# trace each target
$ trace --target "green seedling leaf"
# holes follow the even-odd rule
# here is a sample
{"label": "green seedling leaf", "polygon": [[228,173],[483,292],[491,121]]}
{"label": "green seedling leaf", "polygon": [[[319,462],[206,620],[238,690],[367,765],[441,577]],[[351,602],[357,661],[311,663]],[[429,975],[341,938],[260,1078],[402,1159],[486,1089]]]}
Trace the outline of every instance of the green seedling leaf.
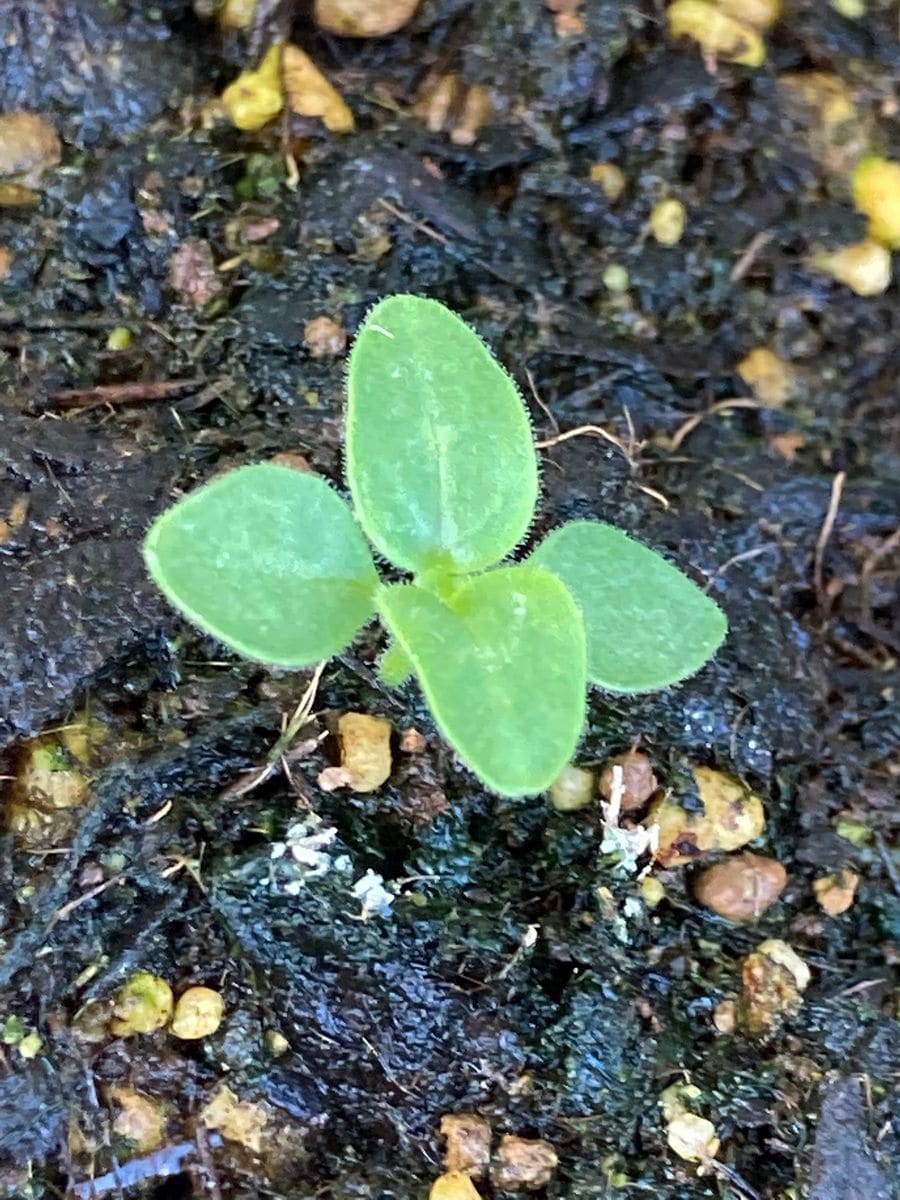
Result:
{"label": "green seedling leaf", "polygon": [[587,638],[588,677],[592,682],[615,692],[634,693],[659,689],[694,674],[717,650],[727,631],[727,620],[717,605],[684,574],[653,551],[608,524],[576,520],[550,533],[529,560],[556,573],[569,589],[582,610]]}
{"label": "green seedling leaf", "polygon": [[466,581],[446,600],[416,584],[387,585],[379,590],[378,605],[384,621],[411,660],[438,726],[466,763],[495,791],[512,797],[546,790],[573,755],[585,718],[585,639],[580,613],[567,588],[549,571],[527,565],[501,568]]}
{"label": "green seedling leaf", "polygon": [[511,551],[528,530],[537,498],[537,462],[529,419],[517,387],[472,329],[439,302],[410,295],[394,295],[380,302],[369,313],[358,334],[350,357],[346,427],[347,477],[360,523],[375,546],[396,565],[415,573],[438,570],[459,574],[491,566]]}
{"label": "green seedling leaf", "polygon": [[170,601],[192,621],[250,659],[287,666],[302,666],[325,659],[345,648],[372,613],[378,580],[369,551],[348,507],[322,479],[285,466],[264,464],[237,469],[199,488],[157,518],[146,537],[144,552],[150,574]]}

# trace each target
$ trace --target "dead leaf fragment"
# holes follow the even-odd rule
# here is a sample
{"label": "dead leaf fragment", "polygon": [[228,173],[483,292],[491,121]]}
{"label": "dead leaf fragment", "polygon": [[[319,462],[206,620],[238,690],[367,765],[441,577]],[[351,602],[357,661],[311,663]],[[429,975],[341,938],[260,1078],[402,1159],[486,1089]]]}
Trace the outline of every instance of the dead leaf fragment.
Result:
{"label": "dead leaf fragment", "polygon": [[353,114],[339,93],[325,77],[310,57],[296,45],[288,44],[283,47],[282,64],[282,76],[288,107],[295,113],[302,116],[321,118],[326,128],[331,132],[340,133],[352,132],[355,126]]}
{"label": "dead leaf fragment", "polygon": [[708,1119],[686,1112],[675,1117],[667,1126],[667,1143],[677,1156],[688,1162],[703,1162],[715,1157],[721,1143],[714,1126]]}
{"label": "dead leaf fragment", "polygon": [[704,870],[694,883],[694,895],[701,904],[729,920],[739,922],[757,920],[779,897],[787,884],[787,873],[782,864],[772,859],[745,850],[742,854],[729,858]]}
{"label": "dead leaf fragment", "polygon": [[657,790],[659,785],[650,759],[645,753],[633,749],[609,759],[601,774],[599,784],[599,790],[604,799],[610,800],[612,795],[614,767],[621,766],[624,791],[621,797],[621,813],[626,814],[633,813],[643,808]]}
{"label": "dead leaf fragment", "polygon": [[6,246],[0,246],[0,281],[6,278],[10,272],[14,257],[11,251]]}
{"label": "dead leaf fragment", "polygon": [[402,28],[411,20],[418,7],[419,0],[315,0],[314,17],[318,27],[338,36],[368,38],[388,36]]}
{"label": "dead leaf fragment", "polygon": [[478,1178],[483,1176],[490,1162],[491,1128],[487,1122],[476,1114],[446,1114],[441,1118],[440,1134],[446,1141],[444,1164],[445,1170],[450,1173],[461,1173]]}
{"label": "dead leaf fragment", "polygon": [[348,336],[345,328],[338,322],[328,316],[323,315],[306,322],[304,329],[304,344],[314,360],[341,355],[346,348]]}
{"label": "dead leaf fragment", "polygon": [[537,1190],[546,1186],[552,1178],[558,1166],[558,1155],[550,1143],[542,1139],[527,1139],[511,1135],[503,1135],[491,1172],[491,1180],[497,1188],[509,1190]]}
{"label": "dead leaf fragment", "polygon": [[825,913],[832,917],[838,916],[845,912],[852,906],[860,878],[858,874],[845,868],[838,872],[816,879],[813,884],[814,893],[819,904]]}
{"label": "dead leaf fragment", "polygon": [[41,115],[24,112],[14,112],[0,116],[0,177],[28,188],[36,188],[44,172],[60,162],[62,153],[61,143],[53,124]]}
{"label": "dead leaf fragment", "polygon": [[227,1085],[221,1084],[212,1099],[201,1112],[200,1117],[206,1127],[218,1131],[227,1140],[238,1143],[255,1153],[259,1153],[262,1146],[262,1136],[268,1121],[268,1111],[265,1105],[241,1100]]}
{"label": "dead leaf fragment", "polygon": [[217,272],[211,248],[206,241],[199,239],[185,239],[177,249],[170,260],[170,284],[182,302],[200,310],[223,291],[223,284]]}
{"label": "dead leaf fragment", "polygon": [[392,766],[390,742],[391,724],[386,718],[361,713],[345,713],[339,718],[338,729],[342,767],[348,774],[349,786],[356,792],[364,793],[376,790],[389,778]]}
{"label": "dead leaf fragment", "polygon": [[780,939],[768,939],[744,960],[742,967],[743,990],[737,1005],[737,1021],[751,1035],[766,1032],[777,1026],[783,1017],[795,1014],[802,1004],[802,994],[808,986],[811,978],[809,968],[790,946]]}

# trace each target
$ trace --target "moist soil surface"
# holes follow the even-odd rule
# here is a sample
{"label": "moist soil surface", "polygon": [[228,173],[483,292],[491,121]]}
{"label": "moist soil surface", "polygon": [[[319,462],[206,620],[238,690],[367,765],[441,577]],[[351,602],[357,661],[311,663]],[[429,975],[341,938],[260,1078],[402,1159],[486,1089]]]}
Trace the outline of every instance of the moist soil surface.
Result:
{"label": "moist soil surface", "polygon": [[[385,39],[341,39],[318,30],[305,6],[260,4],[248,30],[226,32],[185,3],[10,0],[0,18],[0,111],[43,113],[63,147],[28,203],[0,208],[0,738],[3,833],[0,837],[0,1192],[10,1196],[423,1198],[442,1169],[441,1116],[474,1112],[493,1132],[551,1142],[560,1165],[531,1195],[578,1200],[608,1196],[876,1199],[893,1195],[891,1100],[900,1064],[900,1029],[891,975],[900,954],[900,877],[891,847],[897,774],[897,289],[863,298],[811,266],[815,253],[865,236],[838,159],[846,147],[784,81],[838,76],[854,98],[847,136],[896,158],[897,9],[873,0],[854,19],[823,3],[787,3],[759,70],[713,62],[667,36],[662,6],[604,0],[572,6],[578,32],[538,2],[433,0],[402,30]],[[475,326],[521,383],[543,450],[543,494],[532,539],[572,516],[607,519],[679,562],[727,610],[732,632],[716,659],[682,687],[637,699],[593,693],[577,764],[594,769],[637,743],[687,812],[699,809],[693,765],[736,775],[763,800],[766,827],[752,848],[784,864],[788,887],[758,921],[738,925],[699,905],[692,891],[697,865],[625,864],[606,838],[601,805],[559,813],[544,796],[510,802],[487,793],[440,740],[415,685],[387,691],[374,671],[384,643],[374,626],[325,669],[300,741],[262,771],[311,677],[242,662],[180,621],[145,579],[138,543],[152,516],[215,471],[288,453],[341,487],[342,342],[377,298],[403,289],[441,298]],[[355,131],[331,134],[319,120],[285,113],[258,132],[242,132],[207,107],[226,84],[286,35],[309,53],[353,109]],[[110,998],[139,971],[221,993],[226,1018],[205,1038],[110,1032]],[[813,973],[800,1003],[754,1035],[716,1008],[739,993],[745,957],[770,937],[788,942]],[[335,720],[349,710],[386,716],[395,730],[391,780],[372,794],[324,790],[318,777],[336,763]],[[685,1103],[711,1122],[722,1145],[701,1169],[670,1149],[660,1093],[679,1082],[697,1087]],[[790,385],[773,400],[749,389],[736,365],[760,346],[782,359]],[[304,874],[277,845],[316,826],[335,831],[323,871]],[[672,194],[687,205],[686,233],[671,247],[647,234],[652,205]],[[860,877],[850,908],[830,916],[812,883],[845,870]],[[350,886],[369,869],[383,878],[394,902],[365,919]],[[590,172],[601,161],[621,168],[626,189],[612,201]],[[241,1128],[201,1115],[227,1084]],[[123,1112],[156,1113],[156,1134],[126,1128]],[[438,74],[458,96],[448,115],[433,100]],[[322,316],[340,327],[322,347],[307,324]],[[477,1183],[483,1197],[504,1195],[496,1176]]]}

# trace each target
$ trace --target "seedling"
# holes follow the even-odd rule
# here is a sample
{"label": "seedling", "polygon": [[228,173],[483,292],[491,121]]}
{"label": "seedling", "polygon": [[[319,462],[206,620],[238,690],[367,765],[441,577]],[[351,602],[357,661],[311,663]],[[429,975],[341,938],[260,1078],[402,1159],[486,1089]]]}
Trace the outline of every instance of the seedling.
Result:
{"label": "seedling", "polygon": [[[468,325],[436,301],[399,294],[377,303],[363,323],[350,356],[346,421],[346,473],[352,508],[323,479],[287,466],[264,464],[239,468],[201,487],[159,516],[144,543],[149,572],[171,602],[196,624],[248,658],[289,667],[308,666],[343,650],[376,612],[393,640],[379,668],[386,682],[396,685],[414,673],[445,738],[486,785],[506,796],[545,790],[572,757],[584,723],[587,683],[626,694],[663,688],[697,671],[720,646],[727,622],[715,603],[668,561],[608,524],[578,520],[554,530],[524,562],[506,561],[529,530],[538,496],[538,464],[528,415],[514,382]],[[387,583],[378,576],[370,545],[411,579]]]}

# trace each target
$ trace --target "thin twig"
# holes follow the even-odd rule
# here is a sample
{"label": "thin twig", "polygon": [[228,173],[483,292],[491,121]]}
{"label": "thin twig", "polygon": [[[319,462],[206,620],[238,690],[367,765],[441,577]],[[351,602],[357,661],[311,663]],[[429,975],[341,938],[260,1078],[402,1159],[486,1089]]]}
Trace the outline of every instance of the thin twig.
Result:
{"label": "thin twig", "polygon": [[545,414],[557,434],[559,433],[559,426],[552,412],[540,396],[536,387],[533,376],[529,368],[525,367],[525,373],[533,399]]}
{"label": "thin twig", "polygon": [[824,608],[826,599],[825,594],[823,572],[825,550],[832,533],[835,521],[840,504],[846,475],[846,471],[839,471],[833,478],[829,505],[815,546],[813,575],[815,591],[819,605]]}
{"label": "thin twig", "polygon": [[714,403],[710,408],[689,417],[672,437],[670,444],[672,450],[678,449],[684,440],[709,416],[735,409],[758,409],[763,406],[753,399],[747,398],[731,398]]}
{"label": "thin twig", "polygon": [[570,430],[557,434],[550,438],[536,441],[535,445],[539,449],[547,449],[561,443],[580,436],[596,436],[605,440],[617,449],[631,466],[633,461],[629,455],[625,444],[617,437],[601,427],[594,425],[582,425]]}
{"label": "thin twig", "polygon": [[49,397],[52,403],[63,409],[100,407],[106,404],[122,404],[166,399],[175,393],[204,385],[209,382],[202,378],[188,378],[177,380],[151,381],[98,385],[87,388],[65,389],[55,392]]}
{"label": "thin twig", "polygon": [[710,577],[704,590],[708,592],[716,580],[729,570],[733,566],[741,562],[748,561],[777,548],[772,542],[765,545],[756,547],[736,555],[730,558],[720,566],[716,570]]}
{"label": "thin twig", "polygon": [[95,886],[74,899],[63,905],[54,913],[48,924],[48,932],[60,921],[66,919],[81,905],[101,894],[114,885],[122,882],[124,878],[123,874],[119,874]]}
{"label": "thin twig", "polygon": [[862,595],[863,609],[866,621],[871,625],[875,625],[871,596],[871,583],[877,564],[900,546],[900,525],[865,559],[860,571],[860,587]]}
{"label": "thin twig", "polygon": [[739,282],[747,273],[762,249],[771,241],[774,236],[772,232],[763,230],[756,233],[751,240],[732,268],[729,278],[732,283]]}
{"label": "thin twig", "polygon": [[326,662],[324,661],[317,665],[303,695],[292,716],[285,726],[283,732],[270,751],[262,767],[251,775],[250,779],[226,789],[228,795],[241,797],[259,786],[275,772],[303,725],[307,723],[313,707],[317,691]]}

